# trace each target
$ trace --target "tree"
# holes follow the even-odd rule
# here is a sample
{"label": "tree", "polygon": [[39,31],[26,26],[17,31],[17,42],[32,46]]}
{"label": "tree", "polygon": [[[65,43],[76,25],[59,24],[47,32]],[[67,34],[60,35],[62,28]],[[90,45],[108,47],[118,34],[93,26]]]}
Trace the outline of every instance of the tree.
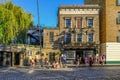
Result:
{"label": "tree", "polygon": [[30,13],[24,11],[24,9],[19,6],[13,4],[11,0],[7,1],[9,0],[5,0],[5,3],[4,4],[0,3],[0,9],[1,7],[0,12],[0,44],[10,44],[11,42],[11,38],[13,38],[17,40],[17,42],[21,43],[25,43],[25,36],[26,30],[30,29],[28,28],[32,26],[33,26],[33,20],[32,22],[33,15]]}

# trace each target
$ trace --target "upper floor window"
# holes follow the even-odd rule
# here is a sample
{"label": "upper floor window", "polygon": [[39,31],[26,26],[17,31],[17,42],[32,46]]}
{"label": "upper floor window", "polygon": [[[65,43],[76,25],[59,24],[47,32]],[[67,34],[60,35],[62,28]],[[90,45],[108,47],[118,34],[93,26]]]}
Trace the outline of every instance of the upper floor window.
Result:
{"label": "upper floor window", "polygon": [[32,56],[32,51],[29,50],[28,53],[29,56]]}
{"label": "upper floor window", "polygon": [[77,18],[76,21],[76,27],[78,28],[82,28],[82,19],[81,18]]}
{"label": "upper floor window", "polygon": [[54,40],[54,32],[50,32],[50,42],[53,42]]}
{"label": "upper floor window", "polygon": [[120,0],[117,0],[117,5],[120,6]]}
{"label": "upper floor window", "polygon": [[118,32],[118,42],[120,42],[120,29]]}
{"label": "upper floor window", "polygon": [[92,34],[88,34],[88,42],[93,42],[93,32]]}
{"label": "upper floor window", "polygon": [[120,24],[120,12],[118,12],[117,23],[118,24]]}
{"label": "upper floor window", "polygon": [[77,34],[77,42],[82,42],[82,34]]}
{"label": "upper floor window", "polygon": [[92,27],[93,25],[93,19],[91,18],[89,19],[88,20],[88,27]]}
{"label": "upper floor window", "polygon": [[118,12],[118,17],[120,17],[120,12]]}
{"label": "upper floor window", "polygon": [[65,34],[65,42],[66,44],[71,43],[71,34]]}
{"label": "upper floor window", "polygon": [[69,28],[68,27],[70,28],[71,26],[71,19],[70,18],[66,18],[65,21],[65,27]]}

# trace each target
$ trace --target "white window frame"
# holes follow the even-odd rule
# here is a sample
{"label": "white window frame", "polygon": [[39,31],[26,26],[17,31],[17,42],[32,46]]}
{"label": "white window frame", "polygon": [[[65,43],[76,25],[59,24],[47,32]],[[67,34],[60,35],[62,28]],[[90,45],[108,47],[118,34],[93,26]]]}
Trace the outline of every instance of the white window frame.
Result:
{"label": "white window frame", "polygon": [[[95,40],[95,34],[93,32],[93,43]],[[89,34],[87,34],[87,42],[89,42],[89,36],[88,38]]]}
{"label": "white window frame", "polygon": [[72,19],[70,18],[65,18],[65,28],[67,28],[66,23],[66,19],[70,19],[71,21],[70,29],[71,27],[72,29]]}
{"label": "white window frame", "polygon": [[87,26],[89,27],[88,19],[89,21],[89,19],[93,19],[93,23],[92,27],[94,27],[94,18],[87,18]]}
{"label": "white window frame", "polygon": [[28,56],[32,56],[32,51],[28,50]]}
{"label": "white window frame", "polygon": [[[76,41],[78,44],[78,35],[80,34],[76,34],[77,38],[76,36]],[[81,43],[83,40],[83,33],[82,36],[82,40]]]}
{"label": "white window frame", "polygon": [[[64,38],[66,44],[66,40],[67,32],[65,35],[65,40]],[[71,37],[71,41],[69,42],[72,42],[72,35]],[[70,35],[71,35],[71,34],[70,33]]]}

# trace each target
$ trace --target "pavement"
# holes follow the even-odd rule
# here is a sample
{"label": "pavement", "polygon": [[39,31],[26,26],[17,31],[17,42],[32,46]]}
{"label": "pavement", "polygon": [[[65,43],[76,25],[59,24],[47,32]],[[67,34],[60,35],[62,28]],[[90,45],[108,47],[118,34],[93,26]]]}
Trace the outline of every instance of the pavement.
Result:
{"label": "pavement", "polygon": [[[104,65],[98,64],[93,64],[92,67],[120,67],[120,64],[102,64]],[[76,67],[89,67],[89,64],[88,64],[84,65],[86,64],[81,64],[78,66],[72,64],[71,66],[71,64],[67,64],[67,67],[71,68]]]}
{"label": "pavement", "polygon": [[0,68],[0,80],[120,80],[120,66],[112,66],[96,67],[92,67],[86,66],[88,67],[78,67],[68,68],[70,67],[64,68],[54,69],[50,68],[50,69],[45,68],[31,67],[8,67]]}

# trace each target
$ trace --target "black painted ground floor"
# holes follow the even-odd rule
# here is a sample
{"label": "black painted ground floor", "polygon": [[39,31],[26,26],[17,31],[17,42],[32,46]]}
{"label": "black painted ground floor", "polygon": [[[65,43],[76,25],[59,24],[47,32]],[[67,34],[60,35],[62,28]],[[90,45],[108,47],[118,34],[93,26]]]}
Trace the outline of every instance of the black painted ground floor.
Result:
{"label": "black painted ground floor", "polygon": [[67,62],[69,64],[76,64],[79,59],[81,61],[78,63],[82,64],[85,64],[87,59],[88,61],[90,57],[94,59],[98,58],[98,54],[99,55],[96,49],[92,49],[88,48],[90,49],[64,49],[63,53],[66,54]]}
{"label": "black painted ground floor", "polygon": [[[1,53],[0,51],[0,66],[9,66],[16,65],[20,65],[20,53],[15,53],[2,51]],[[13,57],[13,55],[14,55],[14,56]]]}

